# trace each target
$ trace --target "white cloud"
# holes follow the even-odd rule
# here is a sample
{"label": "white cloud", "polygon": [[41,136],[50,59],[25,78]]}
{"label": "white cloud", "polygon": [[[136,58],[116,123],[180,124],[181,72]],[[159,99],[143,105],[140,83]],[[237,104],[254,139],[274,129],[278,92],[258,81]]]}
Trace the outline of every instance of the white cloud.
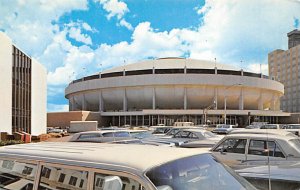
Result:
{"label": "white cloud", "polygon": [[300,3],[295,1],[281,0],[267,0],[263,1],[257,0],[247,0],[241,1],[237,0],[223,1],[207,0],[204,7],[199,10],[199,13],[204,13],[203,23],[199,29],[199,32],[204,35],[211,47],[211,50],[223,60],[230,61],[234,55],[237,59],[241,59],[241,55],[246,54],[266,54],[269,50],[287,47],[287,42],[286,33],[293,29],[294,17],[300,17]]}
{"label": "white cloud", "polygon": [[133,30],[133,28],[131,24],[125,20],[124,16],[129,10],[127,6],[127,4],[122,1],[116,0],[98,0],[102,5],[104,10],[108,12],[107,18],[109,21],[112,17],[116,17],[117,18],[119,23],[117,23],[117,25],[126,27],[129,30]]}
{"label": "white cloud", "polygon": [[91,45],[92,43],[91,37],[86,34],[83,34],[81,30],[81,29],[73,27],[69,29],[69,37],[74,39],[79,42],[85,43],[86,44]]}
{"label": "white cloud", "polygon": [[108,20],[109,19],[115,16],[120,20],[124,15],[127,12],[129,12],[129,10],[126,3],[122,2],[123,1],[113,0],[99,0],[99,1],[103,6],[104,10],[106,10],[109,14],[107,16]]}
{"label": "white cloud", "polygon": [[50,112],[64,112],[69,111],[69,105],[65,104],[47,104],[47,111]]}
{"label": "white cloud", "polygon": [[57,21],[62,15],[73,10],[87,10],[87,0],[63,0],[65,1],[57,0],[53,0],[49,1],[45,0],[12,0],[8,2],[6,1],[0,1],[0,29],[3,29],[6,34],[13,39],[14,43],[29,54],[35,56],[40,55],[51,41],[58,29],[57,25],[53,24],[53,22]]}
{"label": "white cloud", "polygon": [[267,64],[252,63],[248,65],[247,68],[249,71],[256,73],[263,73],[264,75],[268,75],[268,64]]}
{"label": "white cloud", "polygon": [[125,27],[129,30],[133,30],[133,29],[132,25],[125,20],[126,19],[121,19],[120,22],[120,26],[124,26]]}

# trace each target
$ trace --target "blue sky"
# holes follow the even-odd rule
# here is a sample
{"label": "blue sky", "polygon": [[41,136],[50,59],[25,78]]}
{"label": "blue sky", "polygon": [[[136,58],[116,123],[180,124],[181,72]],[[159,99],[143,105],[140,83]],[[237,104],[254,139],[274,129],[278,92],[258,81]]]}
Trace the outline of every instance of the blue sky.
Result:
{"label": "blue sky", "polygon": [[214,57],[219,62],[232,65],[255,72],[260,72],[260,63],[262,67],[262,72],[267,73],[267,53],[276,49],[287,49],[286,33],[299,27],[300,11],[300,0],[179,0],[9,0],[0,0],[0,30],[7,34],[17,46],[43,64],[48,69],[48,111],[62,111],[68,109],[68,103],[64,96],[64,89],[71,80],[90,74],[96,73],[103,69],[136,62],[143,59],[174,56],[214,61]]}

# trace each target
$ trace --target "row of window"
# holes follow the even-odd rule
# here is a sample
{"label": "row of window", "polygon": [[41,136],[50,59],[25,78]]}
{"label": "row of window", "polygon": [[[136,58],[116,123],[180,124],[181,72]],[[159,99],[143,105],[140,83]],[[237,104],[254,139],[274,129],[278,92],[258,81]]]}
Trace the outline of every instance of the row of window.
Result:
{"label": "row of window", "polygon": [[[66,168],[60,167],[47,166],[43,166],[41,172],[38,189],[41,190],[86,190],[88,187],[88,180],[89,172]],[[13,190],[32,190],[36,174],[38,169],[37,165],[29,163],[15,161],[13,160],[0,160],[0,189]],[[139,183],[133,179],[123,176],[119,176],[122,182],[122,190],[142,190],[143,188],[140,183]],[[103,190],[108,184],[105,183],[107,177],[113,177],[107,174],[99,173],[94,173],[94,179],[93,190]]]}
{"label": "row of window", "polygon": [[[249,146],[248,149],[248,154],[251,155],[268,156],[285,158],[284,154],[283,153],[280,149],[276,142],[272,141],[260,140],[250,140]],[[247,139],[227,139],[217,147],[214,151],[222,151],[226,152],[231,153],[245,154],[246,149]]]}

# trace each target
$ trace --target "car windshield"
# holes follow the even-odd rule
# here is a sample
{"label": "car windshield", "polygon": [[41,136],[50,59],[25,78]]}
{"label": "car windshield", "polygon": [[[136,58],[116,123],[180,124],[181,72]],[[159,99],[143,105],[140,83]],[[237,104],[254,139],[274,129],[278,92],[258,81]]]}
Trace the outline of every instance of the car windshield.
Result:
{"label": "car windshield", "polygon": [[265,126],[261,126],[261,129],[277,129],[277,125],[263,125]]}
{"label": "car windshield", "polygon": [[103,133],[102,135],[105,137],[130,137],[130,134],[127,132],[123,132],[119,131],[121,132],[113,132]]}
{"label": "car windshield", "polygon": [[300,129],[300,125],[289,125],[285,128],[290,129]]}
{"label": "car windshield", "polygon": [[234,172],[226,166],[222,164],[218,161],[210,154],[202,154],[176,160],[159,166],[152,169],[146,173],[147,177],[151,180],[156,187],[163,186],[170,186],[174,190],[200,190],[204,189],[217,190],[221,189],[224,190],[254,190],[256,189],[243,178],[239,176]]}
{"label": "car windshield", "polygon": [[290,143],[293,148],[297,150],[300,155],[300,139],[296,138],[298,139],[293,139],[289,140]]}
{"label": "car windshield", "polygon": [[230,128],[230,126],[228,125],[221,125],[216,128]]}

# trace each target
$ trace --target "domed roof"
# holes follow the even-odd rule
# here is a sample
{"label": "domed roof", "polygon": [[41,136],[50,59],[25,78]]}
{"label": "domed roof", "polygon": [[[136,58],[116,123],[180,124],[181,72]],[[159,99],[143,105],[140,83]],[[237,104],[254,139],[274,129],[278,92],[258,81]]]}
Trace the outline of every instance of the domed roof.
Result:
{"label": "domed roof", "polygon": [[101,73],[106,73],[119,72],[123,71],[125,68],[125,71],[138,70],[142,70],[153,69],[153,67],[156,69],[183,69],[186,65],[186,68],[191,69],[214,69],[216,65],[216,67],[221,70],[240,70],[239,68],[229,65],[224,64],[216,63],[212,61],[198,60],[193,59],[177,58],[169,57],[171,58],[162,58],[154,60],[148,60],[122,66],[115,67],[107,70],[105,70]]}

